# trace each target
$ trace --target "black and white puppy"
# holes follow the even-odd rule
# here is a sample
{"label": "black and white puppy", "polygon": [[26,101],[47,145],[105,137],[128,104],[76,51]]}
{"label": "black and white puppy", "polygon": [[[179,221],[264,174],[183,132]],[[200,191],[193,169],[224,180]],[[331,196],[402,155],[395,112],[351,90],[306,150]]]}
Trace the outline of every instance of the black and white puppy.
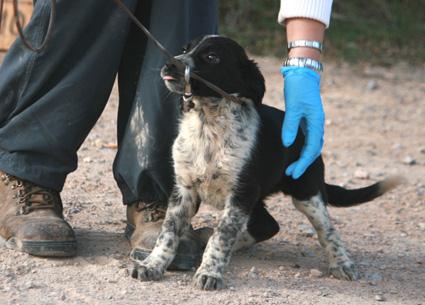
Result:
{"label": "black and white puppy", "polygon": [[[269,238],[278,232],[279,226],[265,208],[264,201],[266,197],[279,191],[291,196],[295,207],[307,216],[317,232],[319,240],[329,258],[329,271],[335,277],[348,280],[358,279],[358,272],[330,221],[326,204],[343,207],[354,205],[372,200],[394,187],[401,181],[397,178],[391,178],[361,189],[347,190],[342,187],[326,184],[324,180],[324,164],[320,156],[297,181],[283,174],[287,166],[299,158],[304,142],[304,134],[299,131],[295,144],[285,149],[281,142],[281,128],[285,112],[261,104],[265,90],[264,79],[256,64],[248,58],[243,48],[231,39],[218,36],[206,36],[190,43],[182,55],[176,57],[199,75],[226,91],[239,97],[239,102],[226,100],[196,80],[191,81],[193,97],[190,105],[184,105],[177,138],[174,143],[172,152],[176,179],[176,184],[169,203],[162,231],[152,252],[145,260],[136,262],[133,276],[142,280],[159,280],[174,258],[181,234],[190,227],[191,218],[197,213],[201,201],[224,210],[218,225],[208,242],[201,264],[194,277],[194,285],[202,289],[211,290],[222,288],[224,270],[230,259],[232,251]],[[173,92],[183,94],[185,84],[182,69],[170,62],[162,69],[161,74],[168,89]]]}

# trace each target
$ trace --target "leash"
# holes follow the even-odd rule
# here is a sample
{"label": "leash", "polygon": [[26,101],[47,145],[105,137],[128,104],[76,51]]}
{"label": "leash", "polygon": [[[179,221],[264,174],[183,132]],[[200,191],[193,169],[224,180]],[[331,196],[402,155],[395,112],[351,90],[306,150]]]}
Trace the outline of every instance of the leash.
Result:
{"label": "leash", "polygon": [[[189,69],[188,71],[183,63],[176,59],[174,57],[150,32],[134,15],[128,7],[120,0],[113,0],[133,21],[145,34],[158,48],[165,56],[169,60],[174,64],[185,71],[185,80],[186,84],[185,89],[186,87],[190,88],[190,77],[201,82],[209,88],[228,100],[239,102],[239,99],[235,96],[231,95],[212,83],[208,81]],[[186,91],[184,97],[189,98],[191,95],[191,93],[186,95]],[[186,75],[187,73],[189,76]]]}
{"label": "leash", "polygon": [[[18,30],[19,35],[24,45],[30,50],[34,52],[40,53],[45,49],[49,42],[51,38],[53,31],[54,22],[56,15],[56,0],[50,0],[51,7],[50,8],[50,15],[48,29],[43,41],[38,47],[33,46],[24,35],[23,28],[19,16],[18,4],[18,0],[12,0],[13,7],[13,11],[15,22],[16,27]],[[0,0],[0,30],[1,30],[3,10],[4,6],[4,0]]]}
{"label": "leash", "polygon": [[[183,97],[184,101],[191,100],[192,95],[190,83],[191,78],[199,81],[212,90],[226,99],[235,102],[240,102],[238,97],[230,94],[220,88],[192,71],[189,66],[185,65],[180,61],[174,58],[174,57],[151,33],[137,18],[125,4],[120,0],[113,0],[119,8],[123,10],[130,18],[144,33],[155,45],[162,53],[165,57],[178,67],[185,70],[184,78],[185,76],[185,93]],[[28,41],[23,32],[22,25],[19,19],[18,0],[13,0],[13,8],[16,26],[20,37],[24,45],[30,50],[38,53],[43,51],[50,41],[53,31],[54,22],[56,15],[56,0],[50,0],[51,8],[48,29],[43,41],[39,47],[35,47]],[[2,15],[4,4],[4,0],[0,0],[0,28],[1,30],[2,19]]]}

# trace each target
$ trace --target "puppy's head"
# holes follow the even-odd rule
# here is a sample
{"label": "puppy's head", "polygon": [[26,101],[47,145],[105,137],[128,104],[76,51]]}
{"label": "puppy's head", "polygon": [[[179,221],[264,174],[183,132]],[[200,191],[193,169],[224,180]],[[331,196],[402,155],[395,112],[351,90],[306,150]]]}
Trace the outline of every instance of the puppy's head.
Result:
{"label": "puppy's head", "polygon": [[[183,54],[175,57],[185,65],[189,65],[193,72],[227,92],[227,93],[250,99],[257,105],[261,104],[265,91],[264,79],[255,62],[249,59],[244,50],[241,46],[231,39],[219,36],[205,36],[194,40],[184,47]],[[161,75],[164,80],[167,87],[170,91],[180,94],[184,94],[184,67],[178,67],[170,61],[161,69]],[[220,97],[220,95],[203,84],[199,81],[191,79],[192,92],[194,96],[207,97]]]}

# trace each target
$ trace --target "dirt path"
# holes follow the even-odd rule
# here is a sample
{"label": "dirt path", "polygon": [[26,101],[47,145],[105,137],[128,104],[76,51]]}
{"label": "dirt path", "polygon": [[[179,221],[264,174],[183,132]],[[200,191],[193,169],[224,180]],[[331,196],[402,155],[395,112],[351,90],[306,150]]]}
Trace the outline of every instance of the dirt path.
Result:
{"label": "dirt path", "polygon": [[[327,276],[325,258],[307,220],[294,209],[288,198],[277,196],[269,200],[269,209],[281,225],[281,232],[272,239],[235,255],[226,274],[228,290],[216,292],[204,292],[194,289],[190,284],[192,273],[168,272],[163,281],[155,283],[140,283],[128,276],[128,268],[132,265],[127,258],[130,248],[123,236],[125,216],[119,193],[111,173],[111,165],[116,151],[107,144],[115,142],[115,129],[117,106],[117,93],[116,88],[105,112],[80,151],[80,165],[78,171],[70,175],[63,193],[66,217],[76,230],[79,242],[79,256],[72,259],[40,259],[0,247],[0,304],[246,304],[421,304],[425,304],[425,103],[425,67],[410,67],[401,65],[391,69],[361,66],[352,71],[346,64],[328,64],[323,80],[323,94],[327,116],[326,141],[324,152],[328,181],[352,187],[364,186],[391,174],[404,174],[409,180],[408,184],[373,202],[356,208],[344,209],[331,208],[330,212],[343,239],[359,267],[362,277],[359,282],[344,282]],[[277,71],[279,60],[267,58],[257,58],[268,81],[267,103],[282,106],[281,78]],[[214,222],[217,216],[216,212],[203,208],[196,223]]]}

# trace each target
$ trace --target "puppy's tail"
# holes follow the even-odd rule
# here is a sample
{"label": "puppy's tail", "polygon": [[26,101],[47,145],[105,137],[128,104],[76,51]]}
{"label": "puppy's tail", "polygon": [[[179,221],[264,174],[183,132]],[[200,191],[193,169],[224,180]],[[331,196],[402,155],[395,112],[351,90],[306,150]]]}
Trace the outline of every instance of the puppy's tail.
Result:
{"label": "puppy's tail", "polygon": [[350,190],[344,188],[339,186],[334,185],[326,184],[326,190],[328,197],[328,203],[333,206],[338,207],[348,207],[358,205],[372,200],[397,187],[397,186],[406,182],[405,178],[401,176],[393,176],[372,185],[362,188]]}

